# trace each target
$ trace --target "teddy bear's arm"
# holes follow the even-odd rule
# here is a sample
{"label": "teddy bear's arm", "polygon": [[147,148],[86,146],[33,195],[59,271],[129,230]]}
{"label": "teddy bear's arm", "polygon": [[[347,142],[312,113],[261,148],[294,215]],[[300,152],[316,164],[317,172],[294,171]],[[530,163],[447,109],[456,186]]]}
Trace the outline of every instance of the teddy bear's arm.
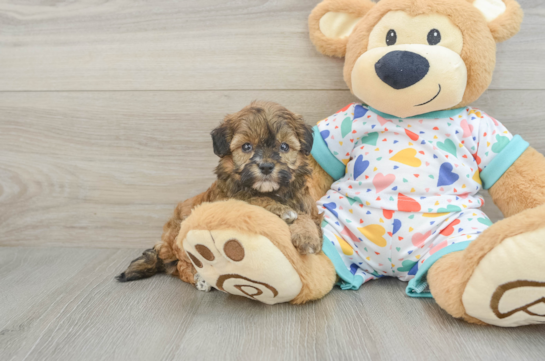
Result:
{"label": "teddy bear's arm", "polygon": [[494,202],[500,209],[506,218],[527,209],[532,208],[545,204],[545,157],[533,148],[529,147],[512,165],[502,176],[489,190],[489,192]]}
{"label": "teddy bear's arm", "polygon": [[309,164],[312,171],[312,175],[308,182],[310,193],[313,199],[316,201],[323,197],[330,188],[334,180],[318,163],[311,155],[310,157]]}

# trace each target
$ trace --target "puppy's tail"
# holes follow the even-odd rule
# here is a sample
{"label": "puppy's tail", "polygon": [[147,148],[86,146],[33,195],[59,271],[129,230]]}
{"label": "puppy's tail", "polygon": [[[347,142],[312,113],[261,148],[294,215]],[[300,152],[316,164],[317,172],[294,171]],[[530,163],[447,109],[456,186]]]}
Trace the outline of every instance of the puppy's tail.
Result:
{"label": "puppy's tail", "polygon": [[159,257],[158,246],[145,250],[141,256],[132,261],[126,270],[122,273],[115,277],[120,282],[128,282],[148,278],[153,276],[158,273],[167,273],[171,274],[175,272],[178,261],[176,260],[167,263]]}

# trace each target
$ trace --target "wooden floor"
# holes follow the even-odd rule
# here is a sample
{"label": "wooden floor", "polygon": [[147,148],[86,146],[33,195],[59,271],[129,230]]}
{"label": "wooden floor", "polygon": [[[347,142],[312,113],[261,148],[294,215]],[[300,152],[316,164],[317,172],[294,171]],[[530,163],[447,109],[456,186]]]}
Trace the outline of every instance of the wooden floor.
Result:
{"label": "wooden floor", "polygon": [[[236,111],[254,99],[274,100],[303,115],[311,125],[355,100],[342,80],[342,60],[320,56],[308,39],[306,18],[318,0],[218,0],[180,1],[78,0],[74,1],[0,0],[0,360],[142,360],[349,359],[368,360],[415,359],[543,360],[545,352],[545,329],[537,327],[502,329],[469,325],[446,316],[432,301],[405,298],[403,283],[392,280],[375,281],[356,292],[335,291],[321,301],[299,307],[284,305],[270,307],[219,293],[201,293],[173,278],[165,277],[119,285],[112,279],[133,258],[160,238],[161,227],[178,201],[204,190],[214,177],[212,171],[216,162],[208,132],[228,113]],[[542,0],[519,0],[526,14],[521,32],[513,39],[498,45],[498,62],[492,85],[475,105],[502,121],[513,133],[520,134],[540,151],[545,153],[545,4]],[[494,221],[502,217],[487,194],[485,210]]]}
{"label": "wooden floor", "polygon": [[0,352],[2,360],[177,360],[468,360],[542,360],[545,353],[545,332],[541,326],[526,327],[514,330],[470,325],[447,316],[432,300],[407,299],[404,295],[404,283],[391,279],[374,281],[359,291],[334,291],[323,300],[302,306],[284,305],[269,306],[216,291],[209,293],[200,292],[174,278],[166,276],[120,285],[111,276],[123,270],[122,266],[138,255],[138,250],[125,249],[55,248],[4,248],[0,255]]}

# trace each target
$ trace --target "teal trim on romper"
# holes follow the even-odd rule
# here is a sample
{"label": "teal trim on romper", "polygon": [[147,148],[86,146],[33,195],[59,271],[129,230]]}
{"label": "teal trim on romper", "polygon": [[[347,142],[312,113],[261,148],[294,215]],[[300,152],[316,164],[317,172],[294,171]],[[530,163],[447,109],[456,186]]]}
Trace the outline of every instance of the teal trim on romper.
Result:
{"label": "teal trim on romper", "polygon": [[331,260],[333,264],[337,274],[342,280],[337,284],[344,290],[355,290],[359,289],[364,282],[364,278],[359,275],[353,275],[344,263],[342,259],[337,250],[331,241],[324,235],[323,240],[323,245],[322,249],[326,256]]}
{"label": "teal trim on romper", "polygon": [[495,157],[492,160],[484,170],[480,174],[484,189],[488,189],[492,187],[511,166],[524,152],[529,147],[529,143],[524,140],[519,135],[515,135],[503,150]]}
{"label": "teal trim on romper", "polygon": [[447,110],[442,110],[426,113],[404,118],[396,116],[381,112],[369,106],[369,109],[384,118],[389,119],[427,119],[448,118],[453,117],[457,115],[461,112],[464,107]]}
{"label": "teal trim on romper", "polygon": [[338,180],[342,178],[345,174],[346,166],[331,153],[317,126],[314,126],[313,129],[314,134],[313,145],[311,152],[312,156],[318,163],[334,180]]}
{"label": "teal trim on romper", "polygon": [[420,268],[414,278],[410,280],[406,289],[406,294],[411,297],[418,298],[433,298],[432,294],[428,291],[427,274],[432,265],[442,257],[448,254],[459,251],[465,250],[472,241],[466,241],[451,245],[440,250],[435,253],[426,260],[422,268]]}

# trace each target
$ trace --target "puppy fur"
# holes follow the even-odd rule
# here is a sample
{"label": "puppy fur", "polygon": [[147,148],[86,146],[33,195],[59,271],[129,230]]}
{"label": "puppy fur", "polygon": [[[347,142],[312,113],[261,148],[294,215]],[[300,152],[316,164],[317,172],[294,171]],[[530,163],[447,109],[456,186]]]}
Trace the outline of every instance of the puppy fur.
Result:
{"label": "puppy fur", "polygon": [[315,203],[314,187],[311,177],[313,169],[319,168],[310,156],[313,142],[313,134],[310,126],[306,125],[301,116],[295,114],[278,104],[270,102],[256,101],[236,113],[227,115],[221,124],[211,132],[213,143],[214,153],[221,158],[215,172],[218,178],[205,192],[179,203],[176,208],[173,215],[163,228],[162,240],[154,248],[146,250],[142,256],[136,259],[129,265],[128,269],[116,278],[123,282],[151,277],[155,274],[165,272],[179,277],[186,282],[195,284],[194,276],[196,272],[186,253],[176,247],[175,240],[180,230],[181,224],[191,213],[192,209],[202,203],[230,199],[238,199],[264,208],[281,218],[289,224],[294,246],[302,254],[311,254],[320,252],[322,243],[321,222]]}

